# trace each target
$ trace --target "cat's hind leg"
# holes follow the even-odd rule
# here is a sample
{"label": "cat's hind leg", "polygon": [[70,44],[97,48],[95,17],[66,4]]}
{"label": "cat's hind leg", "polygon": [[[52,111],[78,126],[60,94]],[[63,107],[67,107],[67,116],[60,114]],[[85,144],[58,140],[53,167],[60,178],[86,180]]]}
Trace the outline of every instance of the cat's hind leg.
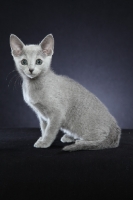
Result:
{"label": "cat's hind leg", "polygon": [[118,147],[118,142],[116,142],[112,144],[110,142],[108,139],[106,139],[102,141],[98,140],[100,141],[92,141],[76,140],[76,142],[74,144],[66,146],[62,149],[65,151],[71,151],[86,150],[97,150],[109,148],[114,148]]}
{"label": "cat's hind leg", "polygon": [[94,142],[96,141],[88,141],[80,140],[76,140],[76,142],[74,144],[66,146],[62,149],[65,151],[71,151],[86,150],[93,150],[100,149],[98,148],[102,146],[100,145],[99,147],[100,141]]}
{"label": "cat's hind leg", "polygon": [[61,142],[65,143],[74,142],[75,141],[74,138],[66,134],[65,133],[61,139]]}

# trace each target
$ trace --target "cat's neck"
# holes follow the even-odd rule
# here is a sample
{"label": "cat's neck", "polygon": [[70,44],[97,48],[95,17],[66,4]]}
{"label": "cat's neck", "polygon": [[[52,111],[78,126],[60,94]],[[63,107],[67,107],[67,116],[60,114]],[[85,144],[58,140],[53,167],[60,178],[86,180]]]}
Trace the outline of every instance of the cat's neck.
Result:
{"label": "cat's neck", "polygon": [[22,77],[23,79],[23,84],[29,87],[37,87],[35,88],[40,89],[44,86],[45,82],[47,82],[49,78],[52,74],[53,74],[55,73],[51,70],[48,70],[48,71],[39,75],[39,76],[32,79],[28,77],[24,76]]}

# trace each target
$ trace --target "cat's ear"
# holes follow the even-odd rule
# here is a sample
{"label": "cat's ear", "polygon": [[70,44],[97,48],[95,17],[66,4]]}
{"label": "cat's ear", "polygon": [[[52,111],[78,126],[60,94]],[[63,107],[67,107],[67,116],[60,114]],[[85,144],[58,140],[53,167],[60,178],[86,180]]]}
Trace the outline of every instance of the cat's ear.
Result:
{"label": "cat's ear", "polygon": [[44,39],[43,39],[39,45],[40,45],[43,51],[43,53],[47,55],[48,56],[49,56],[53,55],[54,51],[54,39],[52,34],[47,35]]}
{"label": "cat's ear", "polygon": [[12,51],[12,55],[15,56],[20,56],[22,52],[24,45],[24,44],[16,35],[12,34],[10,36],[10,46]]}

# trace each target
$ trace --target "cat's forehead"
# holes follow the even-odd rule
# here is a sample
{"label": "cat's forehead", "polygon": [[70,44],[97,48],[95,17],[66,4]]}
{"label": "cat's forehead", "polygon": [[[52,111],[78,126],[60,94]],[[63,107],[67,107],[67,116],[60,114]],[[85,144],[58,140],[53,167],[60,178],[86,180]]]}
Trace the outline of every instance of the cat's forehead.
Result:
{"label": "cat's forehead", "polygon": [[25,54],[31,55],[36,54],[36,55],[41,53],[42,51],[41,47],[38,45],[25,45],[25,46],[23,50]]}

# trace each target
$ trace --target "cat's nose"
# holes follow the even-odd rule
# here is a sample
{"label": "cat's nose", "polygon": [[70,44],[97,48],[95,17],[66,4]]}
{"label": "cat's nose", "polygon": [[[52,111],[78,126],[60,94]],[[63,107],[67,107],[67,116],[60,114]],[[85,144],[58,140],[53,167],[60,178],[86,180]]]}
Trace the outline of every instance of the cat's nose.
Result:
{"label": "cat's nose", "polygon": [[34,70],[35,69],[33,69],[29,69],[29,70],[31,73],[31,75]]}

